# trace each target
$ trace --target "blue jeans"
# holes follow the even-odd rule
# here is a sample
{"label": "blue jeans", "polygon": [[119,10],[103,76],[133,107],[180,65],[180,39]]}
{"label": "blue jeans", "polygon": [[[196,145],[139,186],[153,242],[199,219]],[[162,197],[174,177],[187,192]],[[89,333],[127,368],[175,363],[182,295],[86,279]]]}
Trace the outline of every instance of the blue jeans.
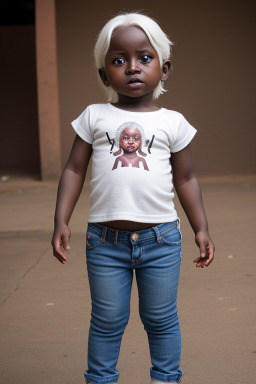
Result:
{"label": "blue jeans", "polygon": [[87,265],[92,303],[92,309],[88,345],[88,369],[84,374],[86,381],[96,383],[111,383],[118,380],[119,372],[115,369],[119,354],[122,337],[130,315],[130,300],[133,275],[133,268],[135,271],[139,296],[139,313],[148,336],[152,366],[149,375],[160,380],[170,382],[180,382],[183,372],[179,369],[181,348],[180,331],[176,302],[181,258],[181,235],[179,227],[179,220],[169,223],[165,223],[148,229],[135,232],[115,231],[99,224],[89,223],[86,238],[86,247]]}

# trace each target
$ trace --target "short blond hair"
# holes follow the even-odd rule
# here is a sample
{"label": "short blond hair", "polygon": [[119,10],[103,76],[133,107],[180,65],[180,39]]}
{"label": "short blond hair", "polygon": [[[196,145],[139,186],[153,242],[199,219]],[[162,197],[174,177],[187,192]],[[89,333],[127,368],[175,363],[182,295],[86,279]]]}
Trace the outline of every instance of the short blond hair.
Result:
{"label": "short blond hair", "polygon": [[[105,67],[105,60],[110,44],[113,31],[117,28],[123,26],[137,26],[142,29],[147,36],[151,44],[157,53],[161,67],[165,60],[169,60],[171,55],[171,48],[173,44],[165,33],[163,32],[158,23],[148,16],[138,13],[128,13],[119,15],[109,20],[102,29],[99,34],[94,49],[94,57],[97,71]],[[111,86],[107,87],[100,81],[107,95],[108,102],[116,102],[118,98],[117,94]],[[153,98],[157,99],[162,93],[166,92],[163,86],[161,79],[153,94]]]}

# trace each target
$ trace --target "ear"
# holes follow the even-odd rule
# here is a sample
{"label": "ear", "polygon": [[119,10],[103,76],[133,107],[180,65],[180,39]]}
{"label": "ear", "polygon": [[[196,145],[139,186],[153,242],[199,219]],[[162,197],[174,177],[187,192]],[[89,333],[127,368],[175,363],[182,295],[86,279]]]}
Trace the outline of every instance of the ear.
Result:
{"label": "ear", "polygon": [[100,77],[105,86],[108,87],[110,86],[109,82],[107,78],[106,72],[104,68],[100,68],[98,71]]}
{"label": "ear", "polygon": [[166,81],[168,79],[170,72],[171,68],[171,64],[170,60],[167,60],[163,62],[162,69],[161,81]]}

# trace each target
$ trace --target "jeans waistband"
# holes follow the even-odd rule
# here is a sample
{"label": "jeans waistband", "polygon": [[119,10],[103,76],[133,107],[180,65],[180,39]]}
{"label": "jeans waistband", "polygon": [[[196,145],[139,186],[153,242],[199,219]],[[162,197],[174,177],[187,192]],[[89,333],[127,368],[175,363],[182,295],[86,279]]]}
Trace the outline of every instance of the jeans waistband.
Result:
{"label": "jeans waistband", "polygon": [[172,222],[165,223],[152,227],[148,229],[136,231],[122,231],[111,229],[106,226],[96,223],[88,223],[88,230],[89,230],[99,235],[101,242],[105,242],[106,239],[112,242],[116,245],[120,242],[135,242],[148,240],[154,238],[159,242],[161,241],[161,235],[172,230],[176,228],[180,229],[180,222],[179,218]]}

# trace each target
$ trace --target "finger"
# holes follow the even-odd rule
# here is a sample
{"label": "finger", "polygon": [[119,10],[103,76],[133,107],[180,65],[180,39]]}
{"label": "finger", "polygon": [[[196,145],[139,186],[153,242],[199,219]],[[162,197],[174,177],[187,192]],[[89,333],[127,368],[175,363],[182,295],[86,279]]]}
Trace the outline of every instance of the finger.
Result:
{"label": "finger", "polygon": [[205,266],[206,262],[206,260],[201,258],[202,257],[199,257],[192,262],[195,262],[196,263],[196,267],[200,267],[203,268]]}
{"label": "finger", "polygon": [[200,246],[200,256],[201,258],[205,258],[207,254],[206,244],[205,243],[201,243]]}
{"label": "finger", "polygon": [[66,257],[65,255],[60,253],[61,252],[54,252],[53,254],[63,265],[66,261]]}
{"label": "finger", "polygon": [[196,267],[200,267],[202,263],[202,259],[199,257],[193,261],[196,263]]}
{"label": "finger", "polygon": [[205,264],[207,266],[213,261],[214,257],[214,248],[212,247],[209,248],[209,253],[208,258]]}
{"label": "finger", "polygon": [[65,255],[62,251],[57,251],[56,249],[53,254],[60,262],[65,263],[67,259]]}
{"label": "finger", "polygon": [[63,264],[67,263],[66,262],[66,259],[61,255],[56,253],[56,254],[53,255]]}
{"label": "finger", "polygon": [[53,245],[53,254],[60,262],[65,263],[66,259],[67,259],[65,254],[62,250],[61,245],[62,247],[62,241],[60,239],[56,239]]}
{"label": "finger", "polygon": [[192,261],[195,263],[200,263],[201,266],[201,264],[204,260],[204,259],[199,256],[199,257]]}
{"label": "finger", "polygon": [[62,240],[62,245],[65,250],[68,251],[70,250],[70,243],[69,239],[70,239],[69,235],[65,234],[61,236]]}
{"label": "finger", "polygon": [[205,262],[205,263],[206,268],[209,264],[210,266],[210,263],[213,261],[209,259]]}

